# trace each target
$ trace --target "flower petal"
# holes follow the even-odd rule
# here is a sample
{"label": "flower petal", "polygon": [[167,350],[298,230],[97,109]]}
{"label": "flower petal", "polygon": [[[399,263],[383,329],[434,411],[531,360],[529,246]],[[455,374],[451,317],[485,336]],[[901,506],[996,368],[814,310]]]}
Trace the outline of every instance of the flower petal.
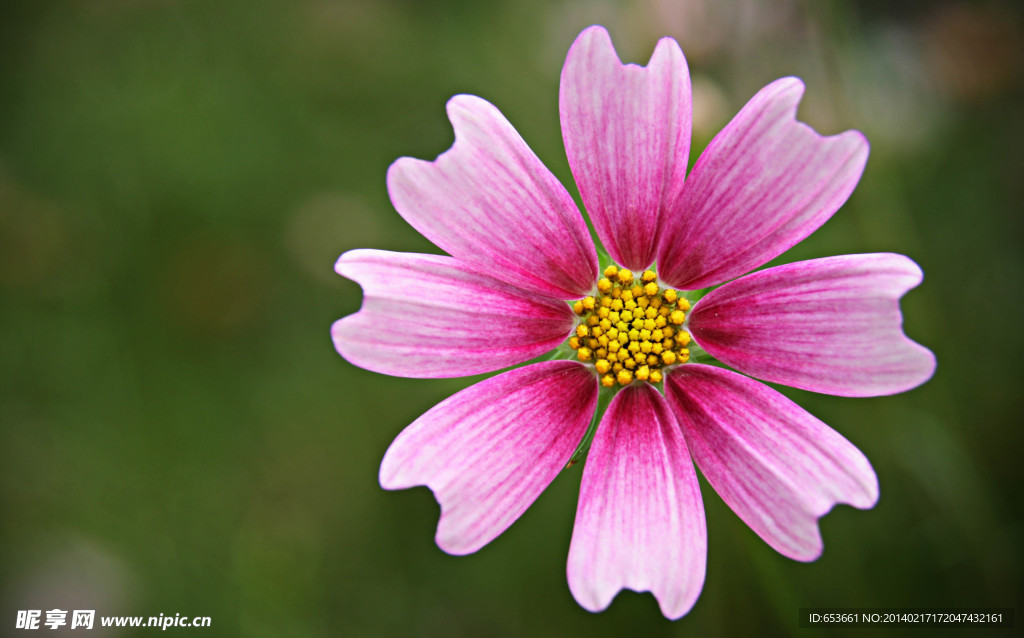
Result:
{"label": "flower petal", "polygon": [[455,95],[446,106],[456,136],[453,146],[432,162],[405,157],[399,159],[388,169],[387,182],[392,204],[408,223],[443,250],[492,276],[525,289],[563,299],[584,297],[592,288],[598,272],[597,256],[586,226],[571,196],[536,156],[496,107],[474,95]]}
{"label": "flower petal", "polygon": [[829,137],[821,136],[807,125],[796,121],[796,109],[805,87],[798,78],[782,78],[760,90],[706,148],[689,175],[679,206],[664,220],[658,255],[659,275],[669,284],[682,289],[698,289],[718,284],[744,274],[784,252],[822,225],[846,201],[862,174],[868,153],[868,142],[859,132],[851,131]]}
{"label": "flower petal", "polygon": [[661,38],[646,67],[621,64],[606,29],[596,25],[583,31],[571,47],[561,74],[560,118],[568,160],[587,211],[606,250],[618,264],[641,271],[654,261],[659,220],[666,208],[675,206],[682,190],[689,152],[692,114],[690,79],[686,62],[677,43],[671,38]]}
{"label": "flower petal", "polygon": [[334,323],[331,336],[339,353],[353,364],[380,373],[406,377],[429,378],[462,376],[491,371],[526,361],[558,346],[569,336],[576,319],[566,302],[537,296],[480,273],[451,257],[360,249],[344,253],[335,265],[338,273],[360,283],[365,293],[361,310]]}
{"label": "flower petal", "polygon": [[685,364],[668,374],[665,389],[699,469],[721,497],[760,537],[781,554],[800,561],[815,560],[824,548],[816,520],[838,503],[847,503],[861,509],[873,507],[878,497],[877,478],[866,457],[846,439],[784,396],[755,380],[724,369],[698,364]]}
{"label": "flower petal", "polygon": [[704,512],[696,474],[681,432],[663,396],[647,383],[626,387],[613,399],[598,429],[585,464],[568,563],[568,585],[579,604],[590,611],[604,610],[621,588],[653,592],[665,617],[677,619],[689,611],[699,595],[705,579],[707,540]]}
{"label": "flower petal", "polygon": [[903,392],[925,382],[934,374],[935,356],[926,348],[908,339],[901,329],[900,297],[922,281],[922,271],[909,257],[893,254],[866,254],[825,258],[784,265],[753,273],[715,289],[700,300],[691,313],[689,327],[693,338],[713,356],[742,372],[762,379],[813,391],[844,396],[876,396]]}
{"label": "flower petal", "polygon": [[440,403],[407,427],[389,447],[380,469],[380,483],[386,489],[403,489],[424,484],[433,491],[442,509],[436,539],[441,549],[452,554],[469,554],[481,548],[506,530],[524,512],[566,464],[590,423],[597,399],[597,378],[585,365],[570,361],[552,361],[519,368],[475,384]]}

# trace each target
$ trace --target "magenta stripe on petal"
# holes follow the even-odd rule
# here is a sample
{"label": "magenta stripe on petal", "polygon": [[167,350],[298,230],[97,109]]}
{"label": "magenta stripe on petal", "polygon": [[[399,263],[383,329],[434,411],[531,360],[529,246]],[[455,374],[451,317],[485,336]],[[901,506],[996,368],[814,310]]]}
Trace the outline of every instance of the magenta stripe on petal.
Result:
{"label": "magenta stripe on petal", "polygon": [[558,346],[569,336],[576,319],[566,302],[534,295],[480,273],[451,257],[360,249],[345,253],[337,262],[336,272],[359,283],[365,292],[361,310],[334,323],[331,336],[339,353],[353,364],[377,372],[398,376],[424,378],[464,376],[498,369],[526,361]]}
{"label": "magenta stripe on petal", "polygon": [[603,245],[618,264],[641,271],[654,261],[659,220],[665,209],[676,205],[683,187],[689,151],[692,113],[690,80],[685,60],[677,43],[670,38],[660,39],[647,67],[621,63],[605,28],[595,25],[583,31],[571,47],[562,72],[559,104],[563,137],[570,166],[586,208]]}
{"label": "magenta stripe on petal", "polygon": [[571,196],[529,148],[497,108],[479,97],[459,94],[450,99],[446,108],[456,136],[453,146],[432,162],[405,157],[397,160],[388,170],[387,181],[390,197],[397,211],[417,230],[446,252],[497,278],[531,291],[562,299],[579,298],[589,293],[597,277],[598,259],[586,226]]}
{"label": "magenta stripe on petal", "polygon": [[435,539],[442,550],[452,554],[469,554],[481,548],[506,530],[529,506],[565,466],[591,421],[597,398],[597,377],[584,364],[568,361],[552,361],[519,368],[478,383],[444,400],[407,427],[390,446],[381,464],[380,483],[386,489],[402,489],[422,485],[431,488],[442,509]]}
{"label": "magenta stripe on petal", "polygon": [[648,384],[638,384],[622,389],[610,404],[597,431],[584,468],[567,569],[570,589],[580,605],[591,611],[603,611],[622,588],[653,593],[665,617],[676,619],[689,612],[701,591],[705,577],[707,542],[704,512],[696,474],[679,426],[663,396]]}
{"label": "magenta stripe on petal", "polygon": [[922,271],[910,258],[892,253],[838,256],[789,264],[753,273],[715,289],[697,303],[690,316],[690,331],[695,340],[713,356],[742,372],[769,381],[818,392],[846,396],[878,396],[906,391],[927,381],[935,371],[935,356],[927,349],[904,336],[898,299],[921,282]]}
{"label": "magenta stripe on petal", "polygon": [[797,108],[805,86],[798,78],[782,78],[760,90],[706,148],[689,176],[679,205],[664,221],[658,253],[659,276],[672,286],[683,289],[699,289],[727,281],[756,268],[790,248],[822,225],[845,202],[861,177],[868,153],[868,142],[859,132],[850,131],[827,138],[795,119]]}
{"label": "magenta stripe on petal", "polygon": [[698,467],[723,500],[767,543],[785,556],[802,561],[816,560],[824,547],[816,520],[838,503],[847,503],[861,509],[873,507],[878,497],[877,478],[867,459],[854,445],[805,410],[766,385],[728,370],[700,364],[686,364],[667,374],[666,391]]}

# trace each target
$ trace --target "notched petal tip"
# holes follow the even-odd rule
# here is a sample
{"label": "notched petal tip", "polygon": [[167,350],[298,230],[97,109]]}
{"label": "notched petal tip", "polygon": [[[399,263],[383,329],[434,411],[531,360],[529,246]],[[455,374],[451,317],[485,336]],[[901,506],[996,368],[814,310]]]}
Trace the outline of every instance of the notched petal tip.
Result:
{"label": "notched petal tip", "polygon": [[861,173],[868,156],[870,145],[865,135],[856,129],[850,129],[832,134],[823,134],[809,124],[799,119],[798,114],[799,108],[807,87],[801,78],[794,76],[788,76],[774,81],[765,87],[756,97],[761,97],[765,102],[777,100],[781,108],[788,112],[790,120],[796,125],[805,129],[821,140],[830,141],[840,147],[849,148],[850,163],[861,165]]}
{"label": "notched petal tip", "polygon": [[436,545],[447,554],[455,556],[468,555],[480,550],[489,540],[479,537],[468,537],[447,523],[451,520],[451,505],[447,502],[444,491],[421,479],[402,474],[401,460],[399,453],[392,453],[393,442],[382,460],[379,472],[379,484],[384,490],[394,491],[422,487],[429,489],[439,508],[438,523],[434,538]]}
{"label": "notched petal tip", "polygon": [[684,289],[697,289],[717,285],[753,270],[798,243],[827,221],[849,197],[863,173],[869,149],[864,135],[852,130],[825,137],[796,117],[805,86],[799,78],[789,77],[776,80],[759,91],[711,142],[694,165],[679,203],[666,218],[658,249],[659,275],[669,284]]}
{"label": "notched petal tip", "polygon": [[683,53],[675,41],[666,37],[658,42],[646,66],[623,63],[604,27],[592,27],[583,31],[570,48],[561,75],[559,100],[560,120],[568,160],[585,206],[605,249],[616,263],[635,270],[645,270],[655,259],[660,221],[666,209],[674,206],[682,189],[689,155],[692,109],[689,73]]}
{"label": "notched petal tip", "polygon": [[682,58],[685,64],[685,57],[681,48],[677,41],[669,36],[662,37],[658,40],[647,64],[624,63],[614,46],[613,40],[607,28],[601,25],[596,24],[583,29],[570,47],[568,57],[572,56],[573,49],[580,47],[599,47],[605,50],[605,54],[614,59],[619,65],[646,68],[662,62],[664,58],[668,58],[668,62],[677,57]]}
{"label": "notched petal tip", "polygon": [[748,526],[779,553],[796,560],[810,561],[821,555],[823,544],[818,523],[820,518],[841,502],[864,510],[873,506],[878,500],[878,479],[868,459],[852,443],[785,397],[761,383],[728,370],[693,363],[669,373],[665,392],[674,408],[698,467],[721,497]]}
{"label": "notched petal tip", "polygon": [[690,331],[695,341],[715,358],[742,372],[760,379],[825,394],[862,397],[890,395],[909,390],[927,381],[935,371],[934,354],[904,334],[900,298],[922,281],[923,274],[919,266],[903,255],[881,253],[837,256],[787,264],[758,271],[722,285],[702,298],[690,312]]}
{"label": "notched petal tip", "polygon": [[493,371],[528,360],[555,348],[566,339],[575,322],[575,315],[563,301],[535,295],[482,273],[452,257],[364,249],[346,252],[335,265],[339,273],[358,283],[363,289],[363,301],[359,311],[332,324],[332,338],[339,353],[352,364],[378,373],[415,378],[453,377]]}
{"label": "notched petal tip", "polygon": [[450,555],[461,556],[472,554],[482,548],[490,540],[480,537],[470,537],[456,529],[452,529],[448,523],[451,519],[450,511],[453,507],[447,502],[445,492],[440,488],[426,482],[426,479],[416,478],[402,473],[400,454],[391,450],[395,445],[394,441],[382,460],[379,472],[379,484],[384,490],[394,491],[422,487],[429,489],[439,508],[438,522],[434,538],[435,542],[439,549]]}
{"label": "notched petal tip", "polygon": [[440,403],[403,430],[386,451],[378,478],[385,489],[403,489],[420,485],[430,488],[441,509],[435,540],[440,548],[451,555],[463,555],[477,551],[507,529],[522,514],[562,469],[590,423],[597,397],[597,379],[588,368],[576,361],[552,361],[518,368],[473,385]]}
{"label": "notched petal tip", "polygon": [[689,611],[696,602],[705,580],[707,540],[703,507],[696,476],[684,438],[662,394],[646,383],[621,389],[608,408],[597,432],[583,472],[578,509],[568,559],[567,574],[570,590],[583,608],[596,612],[607,608],[622,589],[653,594],[666,618],[677,619]]}
{"label": "notched petal tip", "polygon": [[493,104],[476,96],[461,94],[451,98],[445,107],[454,132],[454,143],[432,161],[404,157],[395,161],[387,170],[388,193],[397,212],[420,233],[450,255],[497,279],[551,298],[572,299],[587,295],[597,275],[598,259],[586,225],[571,196]]}

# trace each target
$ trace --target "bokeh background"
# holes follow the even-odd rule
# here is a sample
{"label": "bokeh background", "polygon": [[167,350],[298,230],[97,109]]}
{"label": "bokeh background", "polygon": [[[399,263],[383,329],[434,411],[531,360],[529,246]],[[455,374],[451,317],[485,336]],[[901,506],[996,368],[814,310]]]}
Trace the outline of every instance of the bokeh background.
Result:
{"label": "bokeh background", "polygon": [[[205,615],[214,626],[190,633],[223,636],[682,636],[798,634],[797,609],[814,606],[1016,606],[1021,600],[1022,299],[1022,33],[1020,9],[1009,2],[722,0],[544,1],[268,0],[5,0],[0,6],[0,635],[14,635],[16,609],[93,608],[101,615]],[[873,144],[866,174],[846,206],[818,232],[776,262],[854,252],[893,251],[910,255],[925,269],[926,281],[903,300],[906,332],[938,353],[939,369],[931,383],[898,397],[850,399],[786,392],[859,446],[873,462],[883,490],[879,505],[867,513],[840,506],[821,522],[827,550],[818,562],[803,565],[775,554],[704,485],[710,544],[706,588],[692,613],[674,624],[662,618],[651,595],[623,592],[602,615],[580,610],[568,591],[564,573],[581,467],[566,471],[509,531],[474,556],[450,558],[432,544],[438,509],[428,489],[385,493],[377,484],[378,463],[392,438],[415,417],[469,381],[393,379],[359,370],[336,355],[328,334],[332,321],[359,308],[361,290],[331,271],[337,255],[355,247],[436,252],[392,210],[385,188],[385,169],[399,155],[433,158],[453,141],[443,104],[454,93],[477,93],[496,104],[575,195],[557,124],[558,76],[574,35],[592,22],[607,25],[624,60],[645,64],[659,36],[673,35],[688,57],[694,84],[694,154],[763,85],[782,75],[801,75],[808,88],[799,116],[824,133],[860,128]]]}

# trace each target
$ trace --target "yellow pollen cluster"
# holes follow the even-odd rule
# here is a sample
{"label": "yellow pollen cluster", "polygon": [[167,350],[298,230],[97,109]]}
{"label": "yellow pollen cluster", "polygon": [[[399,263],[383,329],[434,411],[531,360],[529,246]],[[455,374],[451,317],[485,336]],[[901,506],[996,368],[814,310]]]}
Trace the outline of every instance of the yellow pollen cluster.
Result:
{"label": "yellow pollen cluster", "polygon": [[663,381],[663,367],[685,362],[689,359],[690,335],[683,327],[690,304],[672,289],[660,290],[655,271],[647,270],[637,279],[629,269],[620,269],[614,265],[607,267],[597,285],[598,294],[575,302],[573,310],[582,319],[569,343],[580,361],[593,362],[604,387],[626,386],[635,379],[655,383]]}

